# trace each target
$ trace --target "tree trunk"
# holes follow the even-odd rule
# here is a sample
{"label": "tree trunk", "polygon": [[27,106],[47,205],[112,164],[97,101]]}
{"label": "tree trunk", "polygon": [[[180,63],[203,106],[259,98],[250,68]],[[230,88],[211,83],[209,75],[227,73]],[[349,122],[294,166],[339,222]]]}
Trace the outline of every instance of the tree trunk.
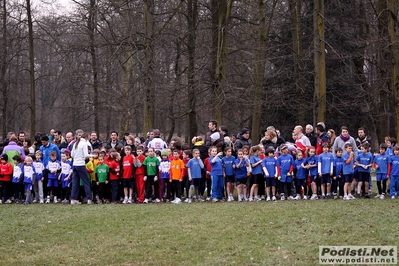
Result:
{"label": "tree trunk", "polygon": [[[302,1],[290,0],[290,5],[293,28],[292,30],[293,40],[294,64],[295,88],[298,93],[296,94],[300,103],[302,102],[306,102],[306,98],[302,97],[307,94],[305,94],[305,89],[303,72],[304,68],[303,66],[302,49],[302,42],[301,15],[301,11],[302,7],[301,2]],[[307,123],[306,118],[306,112],[307,108],[304,108],[299,105],[297,109],[298,110],[297,117],[297,121],[298,125],[304,125]],[[311,121],[315,124],[315,121]]]}
{"label": "tree trunk", "polygon": [[212,0],[212,21],[213,25],[212,29],[215,30],[217,34],[213,34],[213,38],[217,37],[213,41],[214,47],[216,54],[215,61],[216,59],[215,72],[213,86],[213,115],[214,119],[219,123],[217,124],[222,124],[222,110],[224,99],[224,88],[226,84],[226,71],[227,57],[228,47],[227,40],[228,32],[227,27],[230,20],[231,11],[233,0]]}
{"label": "tree trunk", "polygon": [[93,106],[94,126],[94,130],[99,133],[99,95],[99,91],[98,86],[99,88],[98,73],[98,66],[96,48],[96,43],[95,36],[97,29],[96,24],[97,26],[97,7],[96,0],[90,0],[89,14],[88,21],[88,27],[90,42],[90,52],[92,64],[93,86]]}
{"label": "tree trunk", "polygon": [[33,26],[31,10],[31,5],[30,0],[27,0],[26,3],[28,23],[29,47],[29,62],[30,68],[29,66],[30,72],[30,107],[31,111],[30,122],[31,123],[30,128],[30,133],[32,137],[36,132],[36,101],[35,96],[36,98],[35,89],[35,77],[34,58],[34,54],[33,33]]}
{"label": "tree trunk", "polygon": [[144,10],[145,28],[146,44],[144,54],[145,52],[145,70],[144,68],[145,77],[144,81],[145,87],[144,115],[144,133],[148,132],[149,130],[153,128],[154,120],[155,103],[154,94],[154,83],[153,79],[154,75],[154,43],[153,37],[154,33],[154,0],[144,0]]}
{"label": "tree trunk", "polygon": [[325,53],[325,48],[324,25],[324,0],[314,0],[314,11],[313,15],[314,31],[314,54],[315,76],[315,89],[314,94],[316,106],[315,110],[314,115],[315,122],[325,122],[326,102],[326,76]]}
{"label": "tree trunk", "polygon": [[277,0],[273,0],[273,6],[269,18],[268,25],[266,25],[266,17],[265,13],[264,0],[258,0],[259,24],[259,35],[258,50],[255,56],[255,83],[254,102],[254,107],[252,119],[252,135],[256,140],[260,135],[260,126],[262,106],[263,99],[264,81],[266,58],[266,50],[267,38],[270,29],[275,7],[277,3]]}
{"label": "tree trunk", "polygon": [[399,43],[397,23],[398,23],[398,0],[387,0],[388,22],[389,46],[391,53],[391,87],[393,91],[395,102],[395,119],[396,139],[399,139]]}
{"label": "tree trunk", "polygon": [[188,0],[188,15],[188,41],[187,45],[188,53],[188,74],[187,72],[188,80],[188,95],[189,99],[188,124],[188,139],[190,144],[193,137],[197,135],[198,127],[197,123],[196,110],[196,93],[197,87],[195,77],[195,58],[196,30],[198,11],[198,0]]}
{"label": "tree trunk", "polygon": [[7,50],[8,52],[7,45],[8,45],[7,40],[7,9],[6,0],[2,0],[2,9],[3,13],[2,22],[2,33],[3,35],[2,46],[1,71],[1,75],[0,79],[1,81],[2,103],[2,121],[1,119],[2,125],[2,135],[3,139],[6,137],[7,131],[8,115],[7,117],[8,97],[8,85],[6,81],[7,63]]}

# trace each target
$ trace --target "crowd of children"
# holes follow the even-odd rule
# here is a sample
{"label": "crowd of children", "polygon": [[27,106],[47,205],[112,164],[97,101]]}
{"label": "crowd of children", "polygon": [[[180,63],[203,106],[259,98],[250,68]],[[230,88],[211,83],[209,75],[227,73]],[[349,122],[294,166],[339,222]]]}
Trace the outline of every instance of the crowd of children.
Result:
{"label": "crowd of children", "polygon": [[[224,201],[256,201],[336,199],[350,200],[363,197],[370,198],[371,170],[375,170],[376,181],[378,192],[375,198],[383,199],[388,195],[393,199],[399,195],[399,146],[389,147],[384,143],[379,146],[379,153],[372,154],[368,143],[361,144],[357,155],[352,151],[352,143],[345,143],[344,149],[337,148],[332,155],[330,143],[323,143],[321,154],[316,155],[316,147],[310,146],[303,152],[300,148],[293,153],[284,143],[276,150],[272,148],[265,149],[263,145],[245,146],[238,150],[228,145],[222,148],[211,145],[208,150],[208,157],[203,160],[199,148],[188,150],[166,149],[159,150],[137,146],[133,154],[131,146],[127,145],[120,152],[114,148],[108,151],[96,149],[92,151],[92,157],[85,161],[93,195],[93,201],[98,204],[109,203],[155,203],[168,202],[180,204],[184,198],[186,203],[209,201],[215,202]],[[71,199],[71,184],[73,169],[69,149],[61,149],[61,161],[57,160],[57,153],[52,151],[48,162],[44,164],[42,158],[43,154],[39,149],[33,156],[26,156],[24,160],[18,154],[12,158],[14,165],[10,164],[7,154],[1,155],[0,176],[0,203],[69,203]],[[81,184],[80,201],[84,201],[83,183]]]}

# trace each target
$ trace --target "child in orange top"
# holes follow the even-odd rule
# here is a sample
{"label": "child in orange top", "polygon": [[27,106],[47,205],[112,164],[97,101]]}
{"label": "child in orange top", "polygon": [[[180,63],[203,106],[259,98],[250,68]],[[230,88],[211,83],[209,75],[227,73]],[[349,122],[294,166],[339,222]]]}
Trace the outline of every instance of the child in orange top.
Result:
{"label": "child in orange top", "polygon": [[181,203],[181,183],[183,180],[184,171],[185,167],[183,162],[180,158],[180,155],[178,150],[174,150],[173,153],[173,157],[175,158],[171,161],[170,168],[170,181],[172,184],[171,188],[172,192],[172,198],[174,194],[176,199],[172,201],[172,203],[179,204]]}

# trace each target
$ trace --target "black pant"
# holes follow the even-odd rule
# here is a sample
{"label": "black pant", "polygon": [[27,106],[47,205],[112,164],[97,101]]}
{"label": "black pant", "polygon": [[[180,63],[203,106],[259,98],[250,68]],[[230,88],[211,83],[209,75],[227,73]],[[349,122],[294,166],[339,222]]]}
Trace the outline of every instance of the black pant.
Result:
{"label": "black pant", "polygon": [[172,192],[172,199],[173,197],[174,196],[178,198],[181,198],[181,182],[178,180],[172,180],[171,190]]}
{"label": "black pant", "polygon": [[112,192],[111,202],[117,202],[118,195],[119,181],[120,180],[111,180],[111,194]]}
{"label": "black pant", "polygon": [[108,193],[109,189],[108,188],[108,183],[107,185],[104,181],[103,183],[99,183],[98,187],[98,191],[99,199],[102,200],[110,198],[108,197]]}

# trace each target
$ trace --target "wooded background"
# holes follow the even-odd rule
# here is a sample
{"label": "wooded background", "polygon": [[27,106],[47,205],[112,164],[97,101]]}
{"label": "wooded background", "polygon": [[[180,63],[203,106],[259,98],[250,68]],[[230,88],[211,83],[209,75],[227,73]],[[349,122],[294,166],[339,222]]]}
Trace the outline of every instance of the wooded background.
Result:
{"label": "wooded background", "polygon": [[50,7],[39,0],[1,0],[0,83],[2,137],[9,131],[48,132],[52,127],[64,132],[81,128],[106,134],[112,130],[135,133],[146,132],[151,128],[159,128],[169,139],[174,133],[189,139],[194,135],[206,133],[208,120],[213,119],[228,127],[231,133],[236,133],[244,126],[252,129],[252,139],[256,141],[267,125],[273,125],[289,137],[295,124],[305,125],[325,121],[328,128],[339,130],[340,126],[347,125],[354,136],[358,127],[363,126],[374,140],[382,141],[385,135],[397,136],[399,120],[399,75],[398,0],[305,0],[301,1],[255,0],[238,1],[228,0],[109,0],[75,0],[71,6],[72,12],[63,12],[54,5]]}

